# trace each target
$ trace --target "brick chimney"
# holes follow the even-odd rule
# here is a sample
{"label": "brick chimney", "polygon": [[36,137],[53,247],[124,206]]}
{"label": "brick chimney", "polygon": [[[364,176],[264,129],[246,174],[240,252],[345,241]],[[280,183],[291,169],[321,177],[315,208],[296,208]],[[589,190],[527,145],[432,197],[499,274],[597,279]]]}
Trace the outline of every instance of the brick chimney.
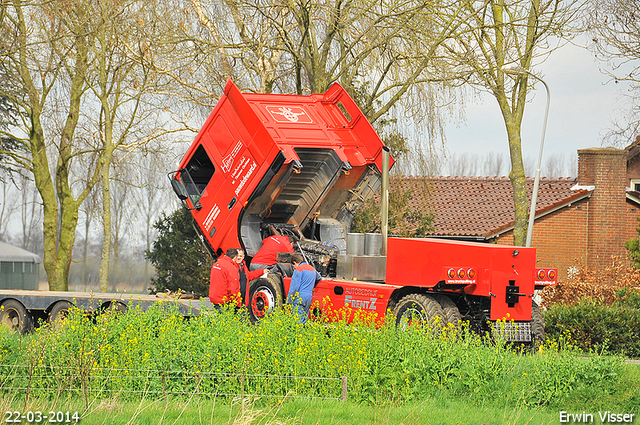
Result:
{"label": "brick chimney", "polygon": [[578,184],[582,186],[595,186],[593,193],[589,201],[587,231],[587,267],[601,269],[611,265],[613,256],[627,257],[624,245],[626,238],[624,231],[626,227],[626,156],[625,150],[610,148],[590,148],[578,151]]}

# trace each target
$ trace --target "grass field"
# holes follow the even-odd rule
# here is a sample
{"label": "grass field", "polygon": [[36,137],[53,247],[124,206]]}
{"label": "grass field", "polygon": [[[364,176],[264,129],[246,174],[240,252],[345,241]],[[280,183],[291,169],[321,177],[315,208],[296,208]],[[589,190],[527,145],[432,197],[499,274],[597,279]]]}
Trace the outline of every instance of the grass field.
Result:
{"label": "grass field", "polygon": [[[79,412],[81,425],[115,425],[138,424],[142,425],[191,424],[240,424],[244,425],[273,424],[359,424],[470,425],[506,425],[527,424],[538,425],[559,423],[559,411],[546,408],[515,408],[509,405],[499,406],[485,403],[477,405],[463,400],[450,400],[439,398],[397,406],[390,405],[370,406],[347,402],[298,400],[264,404],[245,402],[244,407],[239,400],[228,403],[216,402],[212,400],[172,400],[165,404],[163,400],[131,402],[124,402],[116,400],[94,400],[87,408],[79,400],[66,402],[54,407],[55,411]],[[52,408],[49,400],[33,400],[25,406],[16,400],[5,399],[1,403],[3,412],[12,410],[27,411],[42,411],[44,415]]]}
{"label": "grass field", "polygon": [[[91,319],[81,312],[73,312],[56,331],[44,326],[28,336],[10,334],[0,330],[0,401],[3,411],[78,411],[83,424],[205,424],[220,423],[255,424],[278,423],[323,424],[327,423],[452,424],[536,424],[559,423],[560,411],[593,413],[605,411],[640,415],[640,366],[625,364],[621,357],[581,351],[572,345],[570,335],[547,341],[534,353],[467,332],[464,327],[433,331],[417,325],[401,330],[392,326],[374,327],[365,318],[352,324],[313,322],[304,327],[286,311],[275,313],[256,326],[229,311],[213,312],[188,321],[161,306],[146,312],[132,310],[123,315],[107,314]],[[342,393],[342,376],[348,380],[348,401],[338,401]]]}

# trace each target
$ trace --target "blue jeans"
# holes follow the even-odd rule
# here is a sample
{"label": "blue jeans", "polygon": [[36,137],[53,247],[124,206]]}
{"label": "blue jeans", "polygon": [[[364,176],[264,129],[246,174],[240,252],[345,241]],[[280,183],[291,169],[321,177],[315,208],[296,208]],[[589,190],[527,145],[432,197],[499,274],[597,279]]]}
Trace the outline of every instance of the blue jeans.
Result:
{"label": "blue jeans", "polygon": [[309,314],[310,306],[302,305],[303,304],[298,304],[293,307],[296,309],[296,313],[298,314],[299,318],[301,324],[305,324],[309,318]]}
{"label": "blue jeans", "polygon": [[292,305],[292,309],[298,316],[301,324],[305,324],[309,318],[309,314],[311,303],[311,301],[305,303],[303,300],[296,296],[293,300],[290,296],[286,301],[287,304]]}

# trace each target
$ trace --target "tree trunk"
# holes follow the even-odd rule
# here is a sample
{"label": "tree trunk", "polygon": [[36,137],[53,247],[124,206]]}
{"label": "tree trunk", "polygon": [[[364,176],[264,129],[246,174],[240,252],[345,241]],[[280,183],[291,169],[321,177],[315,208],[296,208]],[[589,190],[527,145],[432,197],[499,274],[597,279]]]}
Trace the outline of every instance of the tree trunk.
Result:
{"label": "tree trunk", "polygon": [[514,245],[523,246],[526,244],[526,238],[528,223],[528,202],[526,190],[526,178],[522,159],[520,126],[512,124],[512,128],[508,130],[510,156],[512,167],[509,176],[513,188],[515,212],[513,233],[514,239]]}
{"label": "tree trunk", "polygon": [[110,178],[111,152],[107,153],[105,151],[105,160],[102,171],[102,193],[103,209],[102,213],[103,219],[103,231],[104,235],[102,248],[100,272],[99,287],[100,292],[108,292],[110,266],[111,244],[111,226],[111,205]]}

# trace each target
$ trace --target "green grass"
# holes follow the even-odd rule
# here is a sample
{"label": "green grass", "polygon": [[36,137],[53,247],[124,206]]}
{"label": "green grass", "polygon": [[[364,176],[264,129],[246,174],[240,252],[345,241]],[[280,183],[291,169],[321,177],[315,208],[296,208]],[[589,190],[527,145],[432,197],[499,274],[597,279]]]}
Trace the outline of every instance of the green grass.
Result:
{"label": "green grass", "polygon": [[127,402],[110,399],[93,401],[87,408],[78,400],[59,404],[53,408],[48,400],[33,400],[26,404],[5,398],[0,403],[2,410],[37,411],[78,411],[83,425],[113,425],[224,424],[258,425],[265,424],[349,424],[360,425],[364,424],[461,425],[506,425],[527,424],[538,425],[559,423],[559,411],[547,408],[515,408],[508,405],[502,406],[485,403],[476,404],[459,400],[449,400],[442,398],[435,398],[403,405],[364,406],[356,403],[336,401],[316,401],[298,400],[264,404],[259,401],[254,403],[236,401],[229,404],[212,400],[179,399],[170,401],[165,405],[164,400]]}
{"label": "green grass", "polygon": [[[15,401],[46,400],[95,406],[110,402],[123,409],[122,420],[127,423],[142,402],[145,416],[155,418],[149,423],[158,423],[164,415],[179,415],[182,406],[187,406],[186,415],[195,415],[209,405],[206,423],[211,423],[211,411],[223,412],[236,394],[267,395],[251,411],[283,414],[282,419],[304,418],[304,423],[324,423],[324,417],[343,419],[342,415],[352,415],[364,423],[397,414],[389,423],[402,422],[405,414],[409,423],[435,423],[442,418],[425,413],[444,406],[443,418],[460,418],[451,423],[514,423],[515,417],[525,422],[546,411],[551,421],[560,410],[577,412],[605,410],[640,414],[640,365],[625,365],[622,357],[582,352],[566,337],[546,341],[536,353],[518,350],[459,329],[433,332],[415,325],[401,331],[393,326],[371,327],[363,320],[354,324],[313,322],[303,327],[288,311],[277,312],[256,326],[229,311],[209,314],[188,321],[160,306],[145,313],[135,309],[121,316],[106,314],[92,320],[80,312],[72,313],[57,331],[44,327],[27,336],[9,334],[0,330],[0,396]],[[340,398],[342,376],[347,377],[349,403],[321,402],[321,398]],[[278,400],[286,395],[294,399],[276,408]],[[173,400],[169,410],[164,413],[164,396]],[[228,412],[215,420],[229,420],[238,414]],[[106,417],[118,417],[119,413],[107,411]],[[197,403],[191,399],[193,393],[199,398]]]}

